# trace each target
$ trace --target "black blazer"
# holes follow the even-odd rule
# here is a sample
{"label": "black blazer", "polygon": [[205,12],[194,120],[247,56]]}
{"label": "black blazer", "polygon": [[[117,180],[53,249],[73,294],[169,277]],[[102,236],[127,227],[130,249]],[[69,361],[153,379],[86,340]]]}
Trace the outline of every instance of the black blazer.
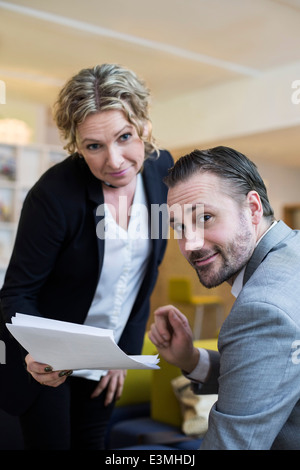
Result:
{"label": "black blazer", "polygon": [[[69,157],[46,172],[28,193],[23,206],[14,248],[0,295],[2,318],[0,328],[0,337],[6,343],[6,365],[0,365],[0,406],[14,414],[24,411],[34,397],[39,388],[39,384],[31,378],[25,370],[24,363],[25,352],[9,334],[4,324],[17,312],[25,313],[78,323],[84,322],[92,302],[101,273],[104,251],[104,240],[97,237],[95,228],[103,216],[97,216],[97,207],[104,203],[102,187],[98,179],[93,176],[84,160],[75,155]],[[119,346],[128,354],[139,354],[142,346],[146,324],[149,314],[149,300],[157,278],[159,265],[162,260],[166,246],[166,239],[159,236],[152,240],[152,251],[147,270],[126,326],[120,339]],[[161,151],[160,157],[146,160],[142,173],[150,213],[150,204],[166,204],[167,188],[162,180],[173,163],[171,155],[166,151]]]}

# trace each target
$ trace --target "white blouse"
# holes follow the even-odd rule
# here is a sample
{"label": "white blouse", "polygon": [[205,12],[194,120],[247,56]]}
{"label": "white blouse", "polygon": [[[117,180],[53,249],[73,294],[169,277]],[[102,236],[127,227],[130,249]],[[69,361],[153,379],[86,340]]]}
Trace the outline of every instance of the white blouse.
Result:
{"label": "white blouse", "polygon": [[[94,297],[93,301],[85,321],[86,325],[110,329],[114,330],[114,340],[118,342],[124,329],[146,272],[148,261],[151,251],[151,246],[149,222],[149,214],[146,196],[140,173],[137,177],[137,184],[127,231],[117,224],[108,205],[104,203],[105,219],[105,249],[101,276]],[[93,380],[97,380],[108,372],[99,370],[74,370],[73,375],[87,378]]]}

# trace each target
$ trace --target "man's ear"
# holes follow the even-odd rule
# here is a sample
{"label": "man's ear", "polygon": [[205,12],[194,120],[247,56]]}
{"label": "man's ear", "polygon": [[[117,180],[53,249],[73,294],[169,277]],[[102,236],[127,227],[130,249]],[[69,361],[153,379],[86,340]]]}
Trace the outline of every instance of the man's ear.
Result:
{"label": "man's ear", "polygon": [[253,224],[258,225],[260,222],[263,216],[263,208],[261,200],[259,194],[255,191],[250,191],[247,195],[247,199],[251,213],[252,220]]}

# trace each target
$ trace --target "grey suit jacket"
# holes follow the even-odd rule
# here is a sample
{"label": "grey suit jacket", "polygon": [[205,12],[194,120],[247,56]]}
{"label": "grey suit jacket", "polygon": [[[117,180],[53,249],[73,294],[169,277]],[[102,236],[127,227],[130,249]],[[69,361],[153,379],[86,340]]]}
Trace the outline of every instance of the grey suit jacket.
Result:
{"label": "grey suit jacket", "polygon": [[198,393],[219,393],[218,400],[211,410],[208,431],[199,449],[255,450],[272,449],[300,450],[300,231],[292,230],[281,221],[268,232],[258,245],[247,265],[244,277],[244,285],[220,331],[218,347],[219,353],[210,352],[211,358],[211,371],[206,384],[198,385]]}

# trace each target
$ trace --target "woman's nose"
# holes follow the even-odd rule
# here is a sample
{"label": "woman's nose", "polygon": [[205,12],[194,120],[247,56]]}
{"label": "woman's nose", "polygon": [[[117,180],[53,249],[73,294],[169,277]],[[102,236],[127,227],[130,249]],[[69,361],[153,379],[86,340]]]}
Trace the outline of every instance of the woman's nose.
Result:
{"label": "woman's nose", "polygon": [[118,149],[112,147],[107,149],[106,162],[111,168],[116,168],[116,169],[120,168],[124,160]]}

